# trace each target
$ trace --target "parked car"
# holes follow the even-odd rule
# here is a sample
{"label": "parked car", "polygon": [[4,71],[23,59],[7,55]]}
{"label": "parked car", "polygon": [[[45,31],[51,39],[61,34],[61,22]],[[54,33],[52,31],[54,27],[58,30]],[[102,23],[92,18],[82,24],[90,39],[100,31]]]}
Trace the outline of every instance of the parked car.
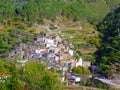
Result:
{"label": "parked car", "polygon": [[75,80],[75,82],[80,82],[81,79],[79,74],[71,74],[72,78],[76,79]]}
{"label": "parked car", "polygon": [[68,78],[67,81],[68,81],[68,85],[75,85],[75,79],[73,78]]}

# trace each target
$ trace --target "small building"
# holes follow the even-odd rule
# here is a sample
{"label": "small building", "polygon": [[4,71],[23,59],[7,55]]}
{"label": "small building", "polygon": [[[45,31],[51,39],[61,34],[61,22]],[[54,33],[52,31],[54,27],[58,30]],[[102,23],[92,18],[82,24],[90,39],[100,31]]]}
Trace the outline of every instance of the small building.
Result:
{"label": "small building", "polygon": [[69,50],[69,53],[72,57],[73,55],[73,50]]}
{"label": "small building", "polygon": [[64,66],[62,66],[62,71],[67,71],[68,67]]}
{"label": "small building", "polygon": [[76,60],[72,60],[71,63],[71,68],[74,68],[76,65]]}
{"label": "small building", "polygon": [[91,66],[91,62],[87,60],[83,60],[83,62],[82,66],[85,67],[90,67]]}
{"label": "small building", "polygon": [[35,52],[36,54],[40,54],[41,52],[45,52],[47,50],[45,49],[36,49]]}
{"label": "small building", "polygon": [[77,63],[76,61],[76,67],[81,66],[83,66],[83,61],[81,57],[80,57],[78,61]]}
{"label": "small building", "polygon": [[56,48],[55,51],[55,53],[59,53],[60,49],[58,48]]}
{"label": "small building", "polygon": [[50,39],[45,39],[45,44],[46,48],[48,48],[52,46],[57,47],[57,46],[58,45],[54,44],[54,40]]}
{"label": "small building", "polygon": [[55,60],[58,64],[60,61],[60,56],[55,56]]}
{"label": "small building", "polygon": [[42,36],[38,36],[33,39],[38,42],[44,41],[44,37]]}
{"label": "small building", "polygon": [[61,82],[64,82],[65,80],[65,76],[60,76]]}
{"label": "small building", "polygon": [[60,59],[62,62],[66,61],[70,58],[68,54],[64,53],[62,55],[61,53]]}
{"label": "small building", "polygon": [[76,67],[81,66],[86,67],[87,68],[91,66],[91,62],[87,60],[82,60],[82,58],[80,58],[76,64]]}

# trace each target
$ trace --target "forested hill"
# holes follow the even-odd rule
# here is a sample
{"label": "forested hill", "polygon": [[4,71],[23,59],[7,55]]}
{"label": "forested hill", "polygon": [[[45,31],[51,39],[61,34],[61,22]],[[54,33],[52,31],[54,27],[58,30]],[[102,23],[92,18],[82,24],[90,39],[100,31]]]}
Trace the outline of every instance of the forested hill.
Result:
{"label": "forested hill", "polygon": [[100,36],[102,40],[102,44],[100,49],[99,50],[97,54],[100,56],[98,57],[100,61],[99,62],[99,67],[100,65],[99,72],[107,73],[108,74],[113,71],[115,71],[115,70],[120,72],[120,7],[115,10],[109,13],[102,22],[98,25],[98,30],[101,32]]}
{"label": "forested hill", "polygon": [[117,7],[119,3],[120,4],[119,0],[0,0],[0,22],[6,24],[6,23],[11,24],[14,22],[21,21],[23,22],[32,24],[36,22],[40,24],[44,23],[43,22],[43,18],[45,18],[53,20],[53,21],[56,20],[56,17],[66,17],[75,21],[80,20],[86,20],[94,24],[95,24],[103,18],[113,7]]}

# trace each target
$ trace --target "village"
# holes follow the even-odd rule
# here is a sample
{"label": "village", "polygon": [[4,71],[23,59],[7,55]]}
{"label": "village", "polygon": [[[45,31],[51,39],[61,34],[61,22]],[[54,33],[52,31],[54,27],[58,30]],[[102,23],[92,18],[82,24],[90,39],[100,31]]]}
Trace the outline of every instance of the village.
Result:
{"label": "village", "polygon": [[[70,43],[67,41],[63,39],[58,35],[49,35],[45,33],[41,35],[36,35],[31,42],[33,43],[30,45],[28,45],[24,43],[20,43],[20,45],[18,46],[9,54],[8,59],[12,61],[13,60],[17,60],[17,62],[22,64],[24,66],[25,63],[28,62],[36,60],[42,62],[46,63],[48,65],[48,69],[50,70],[52,69],[57,70],[55,71],[61,70],[62,72],[60,76],[60,78],[62,82],[67,80],[67,83],[70,84],[70,85],[75,83],[76,82],[80,82],[81,78],[81,75],[77,74],[70,74],[70,70],[75,67],[79,67],[78,66],[89,68],[91,66],[91,62],[86,60],[82,60],[82,57],[79,57],[79,60],[75,60],[73,57],[75,53],[74,50],[73,50],[69,47]],[[67,78],[66,80],[64,79]]]}
{"label": "village", "polygon": [[[22,66],[23,70],[25,69],[25,63],[27,62],[38,61],[42,63],[45,63],[50,71],[55,71],[59,74],[61,82],[65,82],[67,86],[79,86],[80,84],[83,80],[88,81],[86,80],[91,80],[92,83],[101,82],[109,86],[119,86],[118,84],[114,83],[114,79],[107,79],[103,76],[96,73],[99,67],[91,64],[93,63],[88,60],[84,60],[82,56],[80,54],[79,57],[77,59],[75,58],[76,54],[76,52],[73,47],[74,47],[70,41],[62,37],[61,36],[61,27],[64,28],[65,28],[63,24],[63,26],[57,25],[47,25],[45,26],[38,26],[36,27],[40,30],[43,29],[47,32],[38,33],[40,34],[35,34],[33,38],[32,39],[30,44],[22,43],[21,43],[12,50],[9,54],[7,58],[7,60],[14,61],[14,60],[18,63],[15,65],[19,65]],[[82,73],[80,74],[72,72],[72,69],[76,68],[80,68],[79,67],[82,69]],[[9,78],[9,76],[5,74],[0,78],[0,79],[3,82]],[[86,68],[89,72],[89,74],[85,75],[83,71],[84,71],[83,68]],[[96,75],[98,76],[95,76]]]}

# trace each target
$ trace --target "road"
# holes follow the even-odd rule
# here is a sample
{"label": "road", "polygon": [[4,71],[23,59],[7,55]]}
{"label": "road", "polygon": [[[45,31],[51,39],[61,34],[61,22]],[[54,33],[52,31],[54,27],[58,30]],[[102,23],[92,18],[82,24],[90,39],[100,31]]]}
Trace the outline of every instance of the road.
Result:
{"label": "road", "polygon": [[107,79],[95,78],[96,79],[102,82],[111,86],[120,87],[120,80],[111,80]]}

